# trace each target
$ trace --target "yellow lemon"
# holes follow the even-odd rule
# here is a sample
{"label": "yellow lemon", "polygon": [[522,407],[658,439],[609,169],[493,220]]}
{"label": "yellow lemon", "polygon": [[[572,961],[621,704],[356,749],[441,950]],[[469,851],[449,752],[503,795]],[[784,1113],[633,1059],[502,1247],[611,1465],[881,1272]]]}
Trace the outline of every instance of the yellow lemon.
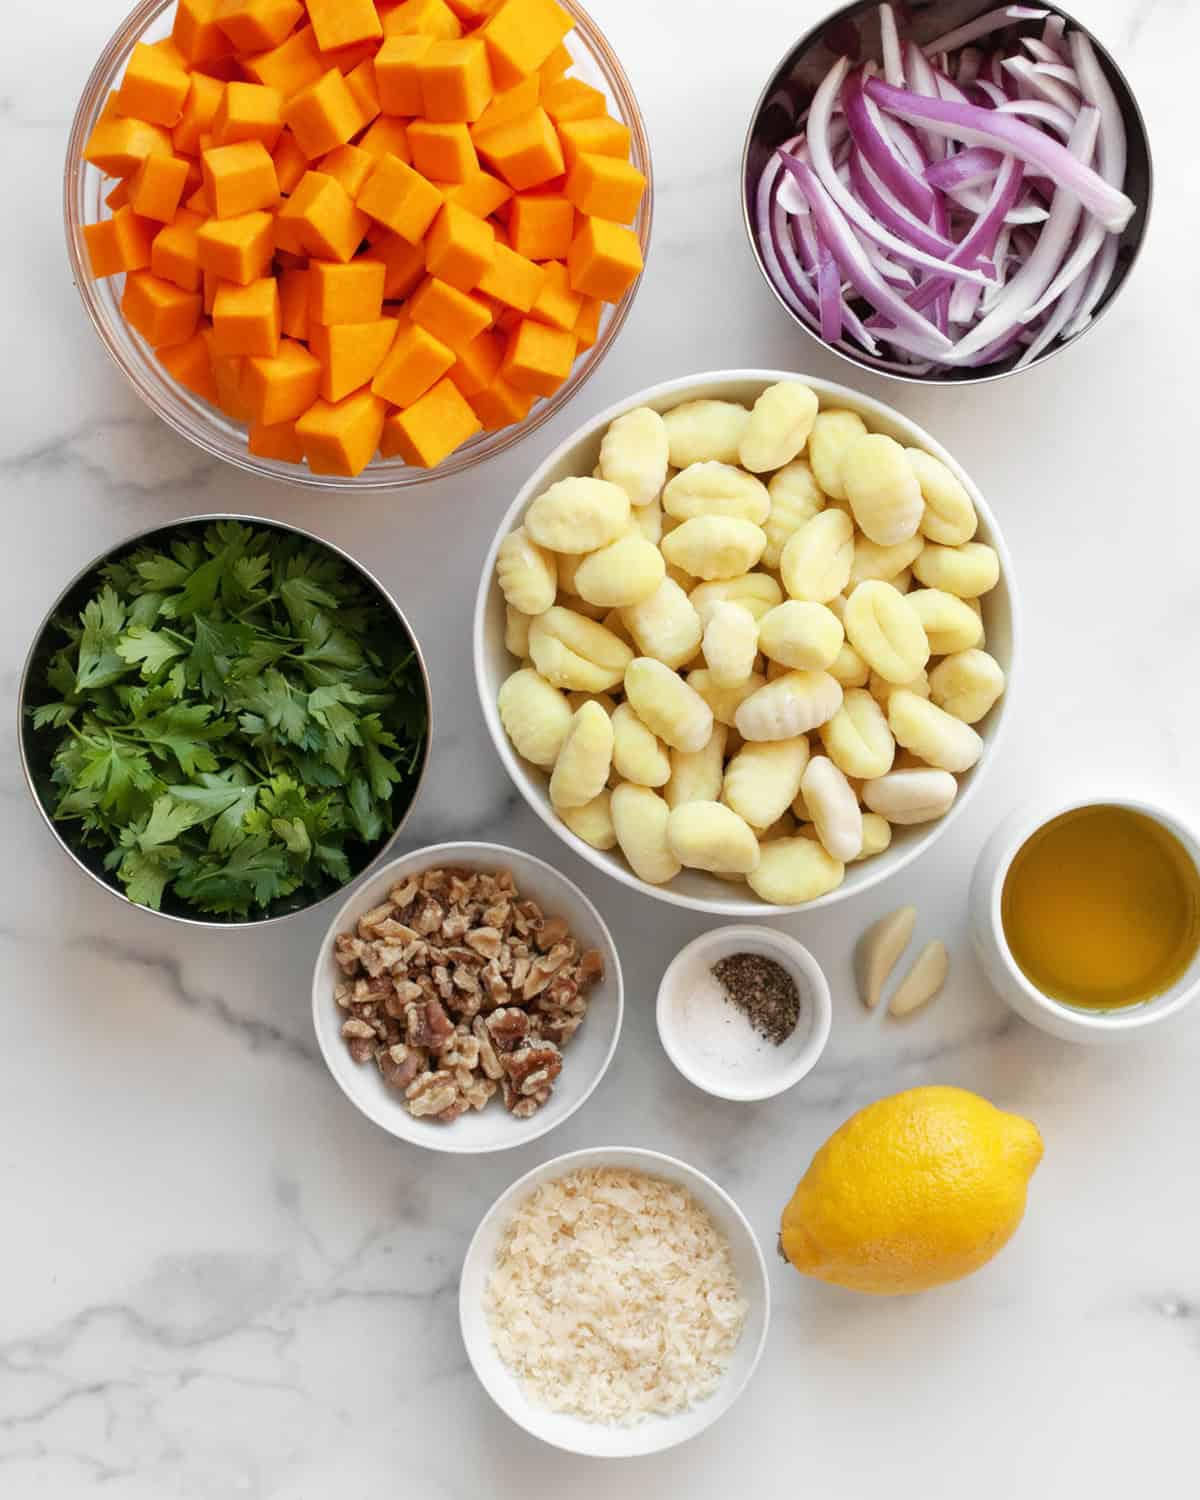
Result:
{"label": "yellow lemon", "polygon": [[1024,1214],[1027,1184],[1042,1157],[1043,1143],[1036,1126],[1023,1118],[1002,1112],[978,1095],[953,1087],[920,1087],[878,1101],[855,1114],[820,1148],[783,1214],[779,1248],[801,1273],[865,1293],[891,1295],[916,1292],[965,1277],[986,1264],[1013,1236]]}

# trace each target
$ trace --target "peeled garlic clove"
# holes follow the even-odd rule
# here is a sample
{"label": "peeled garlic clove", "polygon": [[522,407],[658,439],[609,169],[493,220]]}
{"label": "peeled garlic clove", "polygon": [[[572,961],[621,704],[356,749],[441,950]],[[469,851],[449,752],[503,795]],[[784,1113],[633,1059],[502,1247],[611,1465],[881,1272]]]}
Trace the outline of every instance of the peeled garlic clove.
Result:
{"label": "peeled garlic clove", "polygon": [[934,998],[942,988],[948,975],[949,957],[945,944],[939,940],[928,944],[921,952],[908,973],[890,999],[887,1012],[894,1017],[906,1017],[916,1012]]}
{"label": "peeled garlic clove", "polygon": [[874,1009],[879,1001],[884,985],[910,943],[917,916],[916,907],[906,906],[898,909],[883,917],[867,930],[858,944],[858,962],[861,1000],[868,1009]]}

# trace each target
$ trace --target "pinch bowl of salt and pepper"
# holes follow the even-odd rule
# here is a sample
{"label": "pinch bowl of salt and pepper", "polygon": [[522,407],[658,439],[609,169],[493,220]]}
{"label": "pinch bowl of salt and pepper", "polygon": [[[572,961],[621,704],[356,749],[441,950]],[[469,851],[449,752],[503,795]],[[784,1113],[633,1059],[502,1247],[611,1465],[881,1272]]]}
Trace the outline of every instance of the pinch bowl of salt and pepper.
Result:
{"label": "pinch bowl of salt and pepper", "polygon": [[830,1034],[832,1009],[829,985],[818,963],[804,946],[783,932],[757,925],[730,925],[710,931],[683,948],[667,968],[658,991],[657,1022],[660,1040],[672,1063],[694,1085],[714,1097],[741,1102],[763,1100],[784,1092],[808,1074],[821,1056]]}

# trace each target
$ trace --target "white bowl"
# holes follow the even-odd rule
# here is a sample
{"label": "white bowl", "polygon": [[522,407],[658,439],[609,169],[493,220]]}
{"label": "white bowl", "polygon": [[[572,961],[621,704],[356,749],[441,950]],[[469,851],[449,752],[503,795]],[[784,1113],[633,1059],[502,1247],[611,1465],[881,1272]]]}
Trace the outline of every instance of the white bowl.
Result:
{"label": "white bowl", "polygon": [[1196,954],[1184,975],[1167,991],[1144,1003],[1103,1011],[1075,1007],[1047,996],[1031,983],[1014,959],[1004,933],[1001,911],[1004,883],[1014,858],[1034,832],[1063,814],[1085,806],[1112,805],[1143,814],[1174,835],[1200,870],[1200,837],[1194,827],[1153,800],[1135,795],[1117,794],[1098,786],[1089,796],[1077,790],[1018,809],[1000,824],[983,848],[976,865],[970,887],[969,915],[973,945],[991,985],[1021,1017],[1064,1041],[1110,1045],[1139,1038],[1147,1030],[1176,1016],[1200,997],[1200,953]]}
{"label": "white bowl", "polygon": [[[495,844],[462,842],[432,846],[405,854],[356,887],[328,927],[315,964],[312,993],[313,1019],[318,1043],[327,1066],[346,1097],[373,1122],[396,1137],[431,1150],[462,1154],[481,1154],[527,1145],[565,1121],[586,1101],[607,1071],[619,1038],[623,1015],[623,980],[617,949],[603,918],[581,890],[553,867],[523,852]],[[411,874],[447,865],[494,871],[511,869],[520,895],[536,901],[548,915],[563,916],[583,949],[597,948],[604,957],[604,978],[591,990],[587,1019],[565,1049],[562,1071],[549,1102],[529,1119],[514,1119],[495,1098],[483,1109],[449,1123],[410,1115],[402,1098],[384,1082],[374,1063],[355,1064],[340,1031],[345,1016],[334,1001],[335,984],[341,975],[332,954],[336,935],[353,928],[359,916],[384,900],[390,887]]]}
{"label": "white bowl", "polygon": [[[660,984],[656,1012],[660,1040],[672,1063],[685,1078],[708,1094],[730,1101],[755,1101],[770,1098],[792,1087],[810,1072],[824,1051],[831,1030],[832,1008],[829,985],[819,964],[807,948],[785,932],[761,926],[737,925],[713,929],[686,945],[669,965]],[[720,995],[720,986],[709,971],[723,957],[745,951],[773,959],[792,975],[802,1004],[796,1029],[777,1046],[754,1031],[746,1017]],[[716,1006],[703,1005],[703,993],[708,986],[717,989]],[[688,1002],[697,999],[702,1003],[694,1008]]]}
{"label": "white bowl", "polygon": [[[461,1274],[459,1304],[462,1333],[469,1359],[483,1387],[507,1416],[537,1439],[569,1452],[596,1457],[635,1457],[663,1451],[693,1438],[719,1420],[750,1382],[765,1347],[770,1311],[769,1280],[762,1252],[751,1226],[735,1203],[715,1182],[680,1160],[645,1149],[607,1147],[574,1152],[551,1160],[521,1177],[496,1200],[481,1222],[468,1249]],[[493,1344],[484,1307],[484,1293],[504,1231],[517,1205],[540,1185],[575,1170],[601,1167],[632,1168],[685,1186],[703,1206],[728,1241],[747,1310],[742,1332],[720,1386],[709,1399],[678,1415],[650,1418],[634,1426],[610,1426],[532,1404],[515,1374],[502,1361]]]}
{"label": "white bowl", "polygon": [[[949,453],[924,430],[891,407],[840,385],[791,371],[743,370],[698,375],[654,386],[597,415],[559,446],[528,480],[501,523],[484,564],[474,615],[474,656],[477,685],[485,721],[497,751],[514,784],[547,826],[580,857],[624,884],[658,900],[699,911],[748,920],[821,908],[863,893],[903,868],[930,846],[965,809],[995,751],[1012,687],[1012,672],[1017,650],[1017,608],[1011,558],[992,514],[975,484]],[[959,778],[960,791],[951,812],[937,822],[895,830],[892,844],[886,852],[848,868],[842,887],[802,907],[778,907],[760,900],[747,888],[735,887],[703,872],[685,871],[666,886],[654,886],[637,878],[619,851],[597,851],[568,830],[550,805],[547,774],[516,756],[500,721],[497,706],[498,689],[517,664],[504,648],[505,604],[495,577],[495,559],[502,540],[519,525],[530,502],[561,477],[591,474],[598,460],[600,442],[610,422],[627,410],[644,405],[664,412],[690,399],[714,398],[752,403],[766,386],[782,380],[802,379],[817,393],[822,407],[839,406],[858,411],[872,430],[889,434],[905,445],[923,448],[947,464],[966,487],[979,513],[978,539],[994,547],[1001,560],[1001,581],[982,601],[988,648],[1009,678],[1009,690],[978,728],[986,744],[979,765]]]}

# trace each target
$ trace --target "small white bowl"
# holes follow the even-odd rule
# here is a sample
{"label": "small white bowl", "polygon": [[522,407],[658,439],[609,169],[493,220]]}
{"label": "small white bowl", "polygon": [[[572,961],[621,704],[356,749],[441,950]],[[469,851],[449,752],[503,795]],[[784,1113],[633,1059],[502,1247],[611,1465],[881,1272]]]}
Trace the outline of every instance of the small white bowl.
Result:
{"label": "small white bowl", "polygon": [[[484,720],[497,752],[515,786],[544,823],[582,859],[646,897],[706,913],[753,921],[797,911],[811,912],[861,894],[904,867],[933,844],[962,815],[993,758],[1010,702],[1018,643],[1018,613],[1012,560],[993,514],[969,475],[930,434],[892,407],[846,387],[797,372],[749,369],[701,374],[657,385],[634,395],[594,417],[561,444],[528,479],[501,522],[483,566],[474,619],[474,666]],[[610,423],[624,412],[643,405],[664,412],[693,399],[718,399],[752,404],[767,386],[782,380],[802,380],[815,391],[822,407],[844,407],[860,413],[872,431],[888,434],[904,445],[922,448],[948,465],[970,493],[980,519],[977,539],[991,545],[1001,557],[1000,583],[981,600],[989,650],[1008,677],[1008,692],[977,728],[985,743],[980,763],[959,778],[960,790],[953,808],[938,821],[913,827],[895,827],[892,845],[883,853],[848,867],[841,887],[803,906],[774,906],[760,899],[747,887],[731,886],[714,875],[687,869],[666,885],[652,885],[636,877],[619,850],[600,852],[569,831],[550,804],[547,774],[517,756],[500,721],[496,700],[502,683],[519,665],[505,648],[505,603],[494,574],[497,553],[504,538],[521,524],[526,509],[549,485],[564,477],[591,474],[597,462],[601,440]]]}
{"label": "small white bowl", "polygon": [[[823,971],[808,949],[786,933],[762,926],[734,925],[711,930],[683,948],[668,967],[658,988],[657,1023],[661,1043],[677,1070],[698,1088],[715,1097],[733,1101],[754,1101],[770,1098],[792,1087],[810,1072],[824,1051],[831,1030],[832,1008],[829,986]],[[779,963],[794,979],[802,1004],[796,1028],[784,1042],[776,1046],[756,1032],[742,1012],[726,1000],[710,970],[722,957],[744,952],[762,955]]]}
{"label": "small white bowl", "polygon": [[1073,1006],[1047,996],[1031,983],[1014,959],[1004,932],[1001,911],[1004,883],[1015,856],[1038,829],[1065,813],[1084,807],[1110,805],[1141,813],[1174,835],[1200,870],[1200,835],[1177,815],[1147,797],[1114,794],[1100,787],[1091,795],[1078,794],[1045,799],[1014,812],[995,830],[980,854],[971,880],[969,914],[973,944],[991,985],[1019,1015],[1037,1027],[1065,1041],[1111,1045],[1134,1038],[1177,1015],[1200,997],[1200,952],[1177,983],[1154,999],[1124,1008],[1100,1011]]}
{"label": "small white bowl", "polygon": [[[489,843],[454,842],[408,852],[356,887],[328,927],[316,960],[312,990],[313,1020],[319,1047],[330,1072],[346,1097],[368,1118],[395,1137],[431,1150],[461,1154],[483,1154],[529,1144],[569,1118],[589,1097],[606,1072],[616,1048],[623,1019],[623,979],[618,953],[605,921],[581,890],[552,866],[521,851]],[[582,949],[597,948],[604,957],[604,978],[591,990],[587,1019],[565,1049],[563,1068],[548,1104],[528,1119],[514,1119],[497,1100],[450,1123],[411,1116],[398,1093],[387,1086],[374,1063],[355,1064],[340,1031],[345,1017],[333,998],[340,972],[332,955],[336,935],[353,928],[359,916],[382,902],[393,885],[412,874],[447,865],[490,871],[510,869],[521,895],[537,902],[546,914],[564,917]]]}
{"label": "small white bowl", "polygon": [[[770,1311],[769,1279],[762,1252],[751,1225],[731,1198],[713,1181],[683,1161],[652,1151],[632,1148],[606,1147],[574,1152],[549,1161],[522,1176],[497,1199],[482,1220],[467,1251],[461,1275],[459,1305],[462,1334],[470,1361],[483,1387],[506,1415],[536,1438],[565,1451],[595,1457],[635,1457],[660,1452],[692,1439],[722,1417],[750,1382],[765,1347]],[[530,1401],[517,1377],[502,1360],[493,1345],[484,1306],[484,1294],[503,1234],[518,1203],[544,1183],[575,1170],[601,1167],[631,1168],[685,1186],[703,1206],[727,1240],[748,1311],[741,1335],[719,1389],[704,1402],[674,1416],[652,1417],[634,1426],[615,1426],[589,1422],[575,1415],[553,1412]]]}

